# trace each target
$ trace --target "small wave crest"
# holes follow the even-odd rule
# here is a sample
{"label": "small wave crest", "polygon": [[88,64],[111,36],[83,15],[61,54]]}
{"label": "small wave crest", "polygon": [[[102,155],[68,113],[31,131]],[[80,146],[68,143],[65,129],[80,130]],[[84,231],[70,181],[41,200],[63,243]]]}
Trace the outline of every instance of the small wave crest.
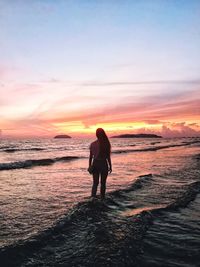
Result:
{"label": "small wave crest", "polygon": [[39,159],[33,160],[35,159],[22,161],[7,163],[0,163],[0,171],[5,170],[19,169],[24,168],[30,168],[36,166],[41,166],[50,165],[56,162],[63,161],[68,161],[72,160],[79,159],[79,157],[73,156],[67,156],[63,157],[51,158],[43,159]]}
{"label": "small wave crest", "polygon": [[46,149],[43,148],[8,148],[0,150],[3,152],[12,153],[22,151],[42,151]]}
{"label": "small wave crest", "polygon": [[117,150],[115,150],[111,153],[118,154],[124,153],[139,152],[146,152],[157,151],[163,149],[171,148],[176,147],[188,146],[193,144],[200,143],[200,142],[198,139],[197,141],[185,142],[186,143],[176,144],[163,145],[150,147],[138,149],[131,149],[121,150],[123,149]]}
{"label": "small wave crest", "polygon": [[1,145],[0,150],[12,148],[14,146],[2,146]]}

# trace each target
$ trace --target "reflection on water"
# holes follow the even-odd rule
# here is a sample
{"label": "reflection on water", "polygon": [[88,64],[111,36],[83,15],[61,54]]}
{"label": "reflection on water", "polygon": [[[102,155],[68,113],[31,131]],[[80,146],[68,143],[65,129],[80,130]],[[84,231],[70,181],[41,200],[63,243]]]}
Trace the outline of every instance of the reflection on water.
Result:
{"label": "reflection on water", "polygon": [[[92,177],[87,173],[88,158],[88,145],[92,140],[82,140],[69,140],[63,144],[64,140],[46,140],[41,142],[41,140],[23,141],[13,141],[11,145],[7,140],[0,145],[0,155],[1,163],[16,162],[29,159],[39,159],[54,158],[64,156],[78,156],[79,159],[71,161],[60,161],[48,166],[36,166],[32,168],[26,168],[0,171],[0,222],[1,226],[0,231],[0,246],[11,244],[19,240],[27,239],[39,232],[43,231],[49,227],[62,217],[66,215],[67,211],[78,202],[82,201],[90,195]],[[199,180],[199,161],[194,160],[194,155],[200,153],[199,142],[192,145],[180,146],[176,146],[154,151],[141,151],[129,153],[113,153],[112,157],[113,165],[113,173],[108,177],[107,192],[116,190],[115,203],[109,205],[115,208],[120,190],[129,186],[136,180],[139,175],[144,175],[149,173],[153,174],[152,178],[144,181],[145,186],[143,190],[138,190],[127,194],[127,199],[123,203],[125,210],[120,210],[120,214],[126,217],[137,215],[144,211],[151,211],[161,208],[170,203],[184,190],[184,185]],[[159,235],[156,231],[156,229],[162,232],[171,231],[173,232],[172,221],[179,227],[185,227],[176,222],[180,219],[186,221],[186,232],[190,229],[192,231],[195,226],[197,230],[197,222],[196,218],[198,209],[195,205],[200,206],[198,201],[194,205],[184,210],[185,213],[174,213],[174,219],[172,216],[165,221],[157,221],[147,237],[145,245],[155,247],[159,244]],[[184,142],[191,142],[192,139],[160,140],[120,140],[112,140],[112,149],[114,152],[119,150],[142,149],[152,146],[162,146],[171,144],[184,144]],[[5,152],[6,147],[18,148],[17,152]],[[150,254],[144,254],[144,260],[150,261]],[[45,149],[40,151],[34,150],[30,150],[32,147]],[[157,263],[160,262],[156,253]],[[195,238],[191,237],[195,243]],[[163,248],[167,244],[163,243]]]}
{"label": "reflection on water", "polygon": [[123,212],[122,215],[128,217],[129,217],[139,214],[144,211],[151,211],[157,209],[163,208],[166,206],[162,205],[155,205],[153,206],[148,206],[137,208],[130,209]]}

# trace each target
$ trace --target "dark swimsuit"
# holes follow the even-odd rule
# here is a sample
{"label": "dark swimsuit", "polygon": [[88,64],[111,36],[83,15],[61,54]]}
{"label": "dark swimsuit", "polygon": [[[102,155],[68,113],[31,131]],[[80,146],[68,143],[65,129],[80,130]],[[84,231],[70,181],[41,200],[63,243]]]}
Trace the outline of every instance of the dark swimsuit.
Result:
{"label": "dark swimsuit", "polygon": [[108,174],[108,164],[106,159],[100,159],[102,158],[98,159],[99,158],[93,160],[93,173],[99,173]]}

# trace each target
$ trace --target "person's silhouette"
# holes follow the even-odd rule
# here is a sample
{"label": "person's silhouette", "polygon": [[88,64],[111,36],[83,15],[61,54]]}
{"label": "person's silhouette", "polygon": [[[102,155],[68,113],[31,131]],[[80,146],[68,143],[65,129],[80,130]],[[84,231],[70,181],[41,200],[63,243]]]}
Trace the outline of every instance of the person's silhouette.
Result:
{"label": "person's silhouette", "polygon": [[90,147],[89,166],[88,170],[93,176],[93,183],[91,195],[92,197],[96,197],[97,190],[99,182],[99,178],[101,177],[101,190],[100,188],[101,195],[101,199],[105,199],[106,185],[106,180],[108,175],[108,171],[110,174],[112,171],[112,166],[110,154],[111,154],[111,145],[107,136],[105,132],[102,128],[98,128],[96,131],[97,140],[91,143]]}

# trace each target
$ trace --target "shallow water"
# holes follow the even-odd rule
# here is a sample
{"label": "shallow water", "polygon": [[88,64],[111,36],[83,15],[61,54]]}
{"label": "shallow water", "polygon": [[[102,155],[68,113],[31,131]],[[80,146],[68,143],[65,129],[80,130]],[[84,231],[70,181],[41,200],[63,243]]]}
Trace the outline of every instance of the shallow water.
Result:
{"label": "shallow water", "polygon": [[151,266],[162,266],[163,262],[167,266],[187,267],[190,266],[199,266],[200,258],[199,250],[200,246],[200,195],[197,195],[196,199],[183,209],[177,210],[179,211],[168,212],[155,220],[153,225],[149,229],[143,241],[143,254],[139,262],[141,266],[149,266],[151,262]]}
{"label": "shallow water", "polygon": [[[200,151],[199,139],[184,138],[186,139],[158,139],[154,140],[130,139],[112,139],[113,161],[113,172],[108,178],[107,189],[109,193],[107,202],[103,204],[99,202],[94,203],[88,202],[91,185],[91,176],[86,172],[88,161],[88,147],[91,140],[13,140],[11,145],[8,140],[2,141],[0,148],[0,169],[6,162],[10,169],[0,171],[0,201],[1,206],[0,225],[0,243],[1,249],[0,256],[5,261],[8,256],[26,252],[27,257],[17,257],[16,265],[11,261],[9,266],[44,266],[53,266],[56,257],[58,266],[93,266],[94,255],[93,246],[103,256],[96,258],[96,266],[103,264],[107,266],[158,266],[164,261],[167,266],[196,266],[198,257],[197,253],[200,242],[198,238],[199,230],[199,215],[200,204],[198,200],[199,183],[194,183],[200,181],[199,155]],[[21,163],[28,160],[37,160],[37,164],[29,164],[28,168]],[[79,159],[67,159],[58,161],[54,160],[66,156],[77,156]],[[55,232],[56,226],[61,219],[64,226],[59,226],[59,233]],[[185,232],[186,240],[183,247],[181,236],[183,237],[182,228]],[[37,246],[29,248],[32,240],[36,240]],[[39,162],[42,159],[54,159],[49,163]],[[114,251],[107,241],[113,238]],[[15,152],[5,151],[11,147]],[[171,208],[171,203],[178,203]],[[196,201],[189,203],[197,196]],[[184,259],[189,252],[188,260]],[[104,236],[105,240],[101,240],[100,236]],[[185,250],[185,256],[177,256],[184,253]],[[45,235],[47,242],[43,240]],[[162,213],[157,216],[158,211]],[[178,252],[172,254],[173,250]]]}

